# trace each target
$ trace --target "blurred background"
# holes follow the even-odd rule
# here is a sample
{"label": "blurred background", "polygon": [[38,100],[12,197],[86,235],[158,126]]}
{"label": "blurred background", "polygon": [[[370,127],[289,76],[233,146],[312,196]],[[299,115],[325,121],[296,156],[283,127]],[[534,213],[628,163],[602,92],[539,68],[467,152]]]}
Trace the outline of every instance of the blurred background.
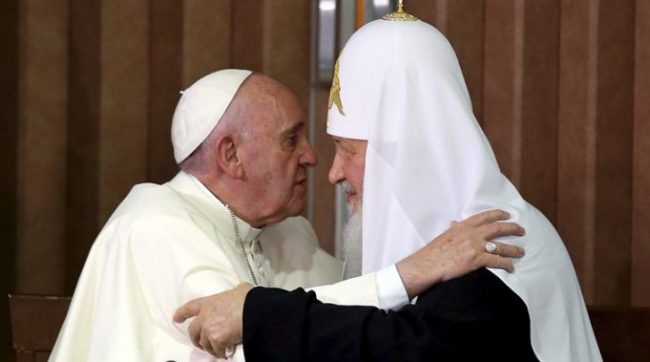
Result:
{"label": "blurred background", "polygon": [[[347,216],[339,194],[326,180],[334,146],[324,130],[327,99],[335,57],[356,28],[394,8],[393,0],[3,0],[0,4],[0,163],[0,360],[12,360],[6,293],[71,295],[91,244],[109,215],[136,182],[165,182],[177,172],[173,159],[170,138],[171,117],[181,90],[206,73],[229,67],[252,69],[278,79],[295,93],[309,117],[310,139],[320,156],[320,164],[312,171],[307,215],[313,223],[324,248],[335,254],[337,231]],[[545,213],[562,234],[575,266],[588,305],[650,307],[650,58],[650,2],[641,0],[406,0],[406,10],[445,32],[457,53],[473,100],[475,113],[492,144],[502,169],[529,201]]]}

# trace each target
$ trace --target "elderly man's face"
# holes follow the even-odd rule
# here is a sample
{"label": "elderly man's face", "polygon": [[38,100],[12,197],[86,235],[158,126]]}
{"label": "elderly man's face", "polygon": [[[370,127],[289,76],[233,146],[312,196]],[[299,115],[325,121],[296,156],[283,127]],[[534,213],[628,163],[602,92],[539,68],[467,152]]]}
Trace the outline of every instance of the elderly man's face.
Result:
{"label": "elderly man's face", "polygon": [[261,100],[255,119],[250,122],[250,132],[247,143],[245,170],[248,179],[256,190],[256,206],[264,217],[263,223],[268,224],[278,222],[290,216],[298,215],[305,207],[306,194],[307,168],[314,166],[317,162],[316,155],[307,140],[304,116],[296,99],[288,90],[282,88],[274,90],[273,97],[267,101]]}
{"label": "elderly man's face", "polygon": [[344,189],[347,195],[347,202],[354,212],[360,211],[363,189],[363,185],[365,162],[365,156],[367,145],[367,141],[337,137],[333,137],[336,148],[334,159],[329,174],[329,181],[334,184],[344,182]]}

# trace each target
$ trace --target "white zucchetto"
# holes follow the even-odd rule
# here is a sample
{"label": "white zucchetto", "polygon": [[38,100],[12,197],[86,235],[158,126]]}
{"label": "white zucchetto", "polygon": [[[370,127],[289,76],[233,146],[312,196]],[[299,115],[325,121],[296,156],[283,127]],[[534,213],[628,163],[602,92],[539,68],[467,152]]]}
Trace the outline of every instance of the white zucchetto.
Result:
{"label": "white zucchetto", "polygon": [[227,69],[208,74],[197,81],[183,92],[173,116],[171,135],[175,159],[177,163],[181,163],[206,139],[222,117],[230,104],[242,83],[253,73],[249,70]]}

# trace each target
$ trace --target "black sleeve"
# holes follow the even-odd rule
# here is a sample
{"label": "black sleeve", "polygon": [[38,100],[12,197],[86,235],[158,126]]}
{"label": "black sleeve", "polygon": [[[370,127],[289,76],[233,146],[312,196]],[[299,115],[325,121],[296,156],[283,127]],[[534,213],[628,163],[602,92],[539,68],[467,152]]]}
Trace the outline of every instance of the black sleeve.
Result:
{"label": "black sleeve", "polygon": [[529,319],[526,307],[522,300],[491,272],[481,269],[465,276],[433,287],[421,296],[416,304],[407,306],[396,312],[386,312],[377,308],[360,306],[340,306],[318,302],[314,293],[299,289],[289,292],[278,289],[254,288],[247,296],[244,308],[243,342],[246,360],[250,362],[261,361],[462,361],[489,360],[512,361],[536,361],[530,342]]}

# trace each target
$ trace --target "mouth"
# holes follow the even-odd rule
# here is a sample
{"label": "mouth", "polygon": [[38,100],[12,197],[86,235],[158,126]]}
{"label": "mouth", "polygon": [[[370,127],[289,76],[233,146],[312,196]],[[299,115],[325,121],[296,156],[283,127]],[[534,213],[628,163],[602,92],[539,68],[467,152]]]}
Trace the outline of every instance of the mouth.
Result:
{"label": "mouth", "polygon": [[345,182],[344,184],[343,182],[343,191],[346,195],[346,199],[348,204],[352,204],[356,199],[357,197],[357,193],[354,189],[349,183]]}

